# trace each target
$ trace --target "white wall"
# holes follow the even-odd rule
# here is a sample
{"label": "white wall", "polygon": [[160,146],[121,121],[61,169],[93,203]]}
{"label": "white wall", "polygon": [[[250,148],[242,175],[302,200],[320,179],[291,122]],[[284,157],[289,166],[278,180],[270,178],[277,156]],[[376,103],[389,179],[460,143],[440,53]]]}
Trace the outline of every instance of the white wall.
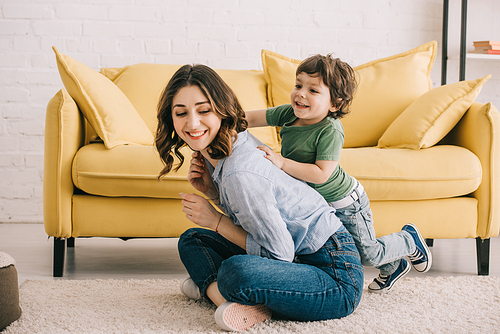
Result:
{"label": "white wall", "polygon": [[[207,64],[215,68],[244,69],[261,69],[260,52],[263,47],[299,60],[311,54],[332,52],[354,66],[379,58],[405,51],[432,40],[441,42],[442,0],[290,0],[88,0],[0,0],[0,222],[42,222],[42,187],[44,123],[46,103],[62,86],[51,47],[55,45],[62,53],[69,55],[97,70],[101,67],[119,67],[139,62],[184,64],[194,62]],[[474,0],[469,3],[469,43],[472,50],[472,40],[500,39],[499,0]],[[495,76],[487,83],[478,99],[483,102],[491,101],[500,107],[500,61],[476,61],[468,61],[467,79],[473,79],[491,73]],[[458,58],[460,7],[459,0],[450,0],[450,57],[448,83],[458,81]],[[440,84],[440,56],[439,54],[432,75],[435,86]]]}

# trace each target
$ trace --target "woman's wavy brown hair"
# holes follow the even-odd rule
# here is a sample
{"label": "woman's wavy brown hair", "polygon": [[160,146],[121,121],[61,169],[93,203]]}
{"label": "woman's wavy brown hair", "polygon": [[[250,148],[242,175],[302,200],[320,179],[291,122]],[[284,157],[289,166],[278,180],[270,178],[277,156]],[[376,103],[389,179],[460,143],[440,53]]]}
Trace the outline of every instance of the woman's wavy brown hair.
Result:
{"label": "woman's wavy brown hair", "polygon": [[[191,86],[198,86],[210,103],[213,111],[222,119],[220,128],[217,135],[206,149],[212,159],[221,159],[230,155],[232,151],[233,141],[237,138],[237,134],[247,129],[248,125],[244,112],[236,96],[232,90],[214,70],[207,66],[199,65],[184,65],[173,75],[164,90],[160,98],[157,109],[158,124],[156,133],[155,144],[161,159],[165,165],[158,177],[159,179],[172,170],[176,171],[183,165],[184,157],[179,150],[187,144],[176,133],[173,125],[172,110],[173,98],[181,88]],[[179,164],[174,167],[174,154],[179,160]]]}
{"label": "woman's wavy brown hair", "polygon": [[300,63],[296,71],[296,76],[303,72],[313,76],[318,76],[322,79],[324,84],[329,88],[332,105],[339,109],[333,112],[329,112],[328,116],[335,118],[341,118],[348,114],[349,110],[357,85],[355,72],[350,65],[342,61],[338,58],[333,58],[331,54],[325,56],[318,54],[309,57]]}

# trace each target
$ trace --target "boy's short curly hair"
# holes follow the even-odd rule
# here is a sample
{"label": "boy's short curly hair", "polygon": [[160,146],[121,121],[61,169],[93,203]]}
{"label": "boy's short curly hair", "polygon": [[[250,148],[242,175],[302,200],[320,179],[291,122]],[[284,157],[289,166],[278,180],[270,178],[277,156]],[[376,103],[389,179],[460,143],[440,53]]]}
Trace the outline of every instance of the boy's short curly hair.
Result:
{"label": "boy's short curly hair", "polygon": [[324,55],[317,54],[307,58],[300,63],[296,71],[296,76],[302,73],[306,73],[312,76],[318,76],[322,79],[324,84],[329,88],[332,105],[338,109],[328,115],[335,118],[341,118],[348,114],[350,105],[357,86],[355,72],[351,66],[338,58],[334,58],[331,54]]}

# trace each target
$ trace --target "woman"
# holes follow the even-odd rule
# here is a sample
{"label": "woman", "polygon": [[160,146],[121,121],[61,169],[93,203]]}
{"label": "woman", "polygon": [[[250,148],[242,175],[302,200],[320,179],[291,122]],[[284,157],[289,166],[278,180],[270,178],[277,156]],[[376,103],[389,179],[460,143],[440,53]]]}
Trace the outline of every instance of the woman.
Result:
{"label": "woman", "polygon": [[181,193],[183,211],[188,219],[203,228],[188,229],[180,238],[178,246],[181,259],[190,276],[180,289],[190,297],[208,297],[218,308],[215,314],[217,324],[227,330],[244,330],[271,317],[271,311],[292,320],[307,321],[332,319],[346,316],[353,312],[360,300],[363,286],[363,269],[353,239],[335,215],[335,210],[326,203],[322,196],[304,183],[293,178],[274,166],[257,147],[263,144],[246,131],[247,125],[243,111],[234,93],[212,69],[203,65],[185,65],[176,72],[165,88],[158,106],[158,126],[155,144],[165,165],[158,178],[173,170],[173,154],[181,160],[178,169],[185,159],[178,149],[187,144],[194,152],[188,174],[188,181],[222,210],[226,214],[221,214],[209,201],[199,195]]}

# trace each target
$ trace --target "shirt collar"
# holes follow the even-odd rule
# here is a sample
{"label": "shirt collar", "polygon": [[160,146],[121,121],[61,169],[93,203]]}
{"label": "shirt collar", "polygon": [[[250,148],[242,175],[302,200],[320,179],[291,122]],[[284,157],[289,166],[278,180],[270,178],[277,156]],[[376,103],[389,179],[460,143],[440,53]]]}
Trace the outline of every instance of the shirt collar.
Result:
{"label": "shirt collar", "polygon": [[[217,164],[215,168],[210,164],[208,164],[212,177],[213,180],[218,184],[220,183],[220,179],[223,166],[228,158],[229,158],[229,156],[218,160]],[[233,154],[235,150],[237,150],[239,146],[243,145],[248,139],[248,133],[245,129],[245,131],[238,133],[236,138],[233,143],[233,146],[231,154]]]}

